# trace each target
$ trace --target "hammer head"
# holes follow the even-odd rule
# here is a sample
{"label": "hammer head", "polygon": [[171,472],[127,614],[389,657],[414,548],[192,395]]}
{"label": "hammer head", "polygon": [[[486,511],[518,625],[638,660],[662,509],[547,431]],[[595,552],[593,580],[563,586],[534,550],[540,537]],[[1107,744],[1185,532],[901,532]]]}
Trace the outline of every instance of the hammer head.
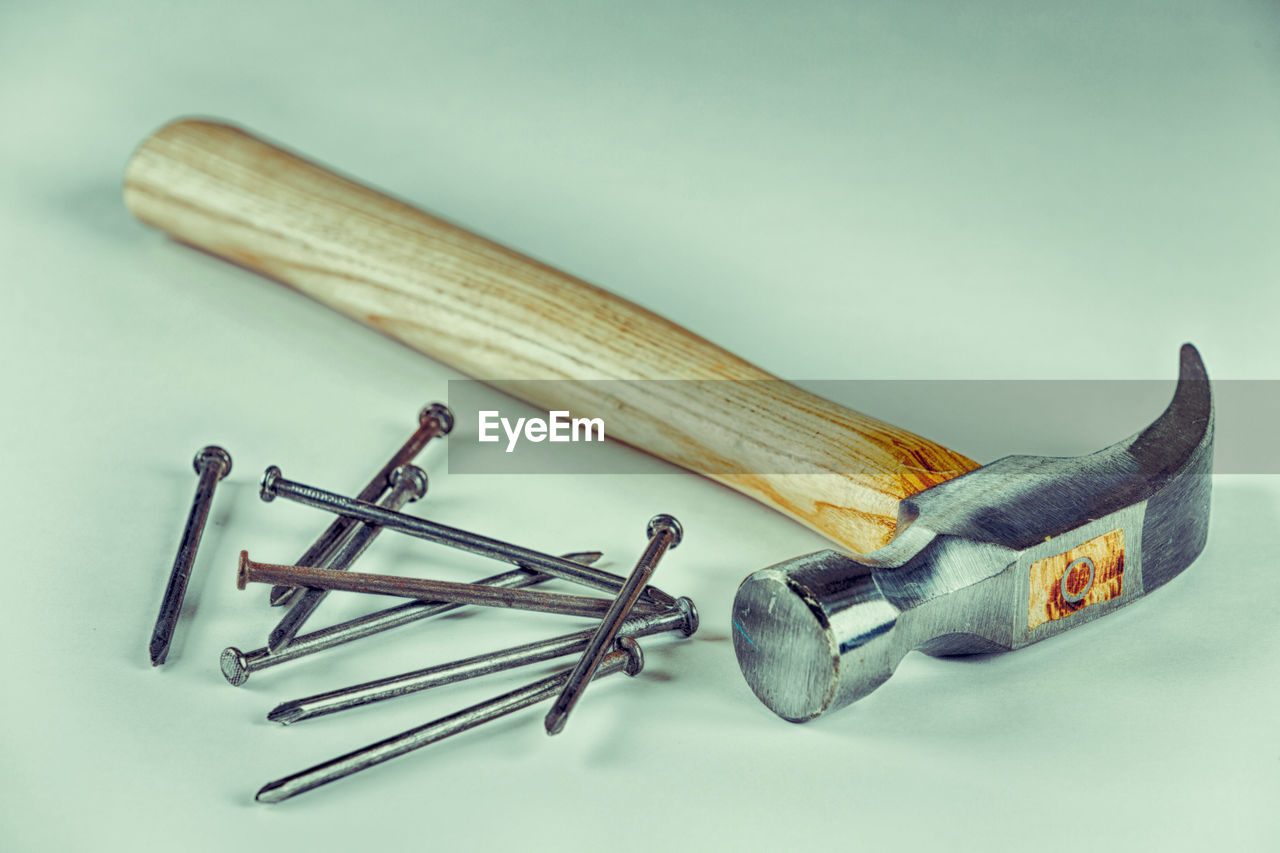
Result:
{"label": "hammer head", "polygon": [[897,535],[885,548],[854,558],[830,550],[805,555],[752,574],[742,583],[735,600],[733,637],[739,664],[752,690],[771,709],[789,721],[802,722],[861,698],[886,681],[906,652],[914,648],[936,656],[1012,650],[1046,638],[1124,606],[1169,581],[1192,562],[1205,545],[1209,515],[1213,432],[1213,410],[1209,381],[1197,350],[1184,344],[1178,388],[1167,410],[1146,429],[1104,450],[1074,458],[1010,456],[919,493],[899,505]]}

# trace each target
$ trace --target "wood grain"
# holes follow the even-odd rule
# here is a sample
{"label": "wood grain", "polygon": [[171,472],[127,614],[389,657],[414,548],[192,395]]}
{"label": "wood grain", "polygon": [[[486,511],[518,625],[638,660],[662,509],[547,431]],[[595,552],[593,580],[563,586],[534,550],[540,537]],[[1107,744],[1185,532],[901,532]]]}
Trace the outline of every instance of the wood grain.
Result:
{"label": "wood grain", "polygon": [[[187,119],[165,127],[144,142],[127,166],[124,201],[136,216],[180,240],[263,273],[458,370],[502,389],[511,380],[561,379],[539,385],[526,401],[541,408],[588,412],[608,407],[610,436],[719,481],[800,521],[848,548],[861,553],[879,547],[893,537],[898,500],[977,467],[976,463],[942,446],[791,386],[650,311],[349,179],[226,124]],[[615,383],[610,400],[599,400],[598,380],[729,379],[712,400],[695,383]],[[856,317],[856,304],[836,309]]]}

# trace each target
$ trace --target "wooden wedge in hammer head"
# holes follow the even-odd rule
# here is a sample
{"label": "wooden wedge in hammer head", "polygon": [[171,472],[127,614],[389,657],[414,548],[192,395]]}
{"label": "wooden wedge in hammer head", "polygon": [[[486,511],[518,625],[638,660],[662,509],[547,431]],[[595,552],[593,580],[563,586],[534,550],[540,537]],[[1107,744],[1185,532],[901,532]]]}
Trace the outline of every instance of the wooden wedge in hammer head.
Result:
{"label": "wooden wedge in hammer head", "polygon": [[[1195,348],[1183,347],[1179,386],[1168,411],[1136,436],[1097,453],[1072,459],[1009,457],[982,467],[964,455],[793,386],[645,309],[223,123],[187,119],[164,127],[142,144],[125,172],[125,202],[139,218],[188,243],[270,276],[409,346],[547,410],[610,414],[610,436],[728,485],[811,527],[860,558],[825,550],[757,572],[743,582],[734,604],[733,638],[742,670],[755,693],[780,716],[800,722],[854,701],[885,681],[908,649],[951,655],[1018,648],[1110,612],[1170,580],[1200,553],[1207,529],[1212,445],[1212,403],[1207,377]],[[705,383],[646,380],[718,380],[712,395]]]}

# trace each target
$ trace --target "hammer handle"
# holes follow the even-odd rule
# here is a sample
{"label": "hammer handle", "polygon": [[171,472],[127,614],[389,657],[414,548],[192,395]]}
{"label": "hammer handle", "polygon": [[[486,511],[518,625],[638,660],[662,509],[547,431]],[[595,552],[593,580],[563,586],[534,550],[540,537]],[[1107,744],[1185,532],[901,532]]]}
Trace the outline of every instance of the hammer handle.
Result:
{"label": "hammer handle", "polygon": [[[608,413],[610,436],[712,478],[779,510],[856,552],[874,550],[893,536],[898,500],[977,467],[976,463],[933,442],[812,395],[775,377],[644,308],[467,231],[228,125],[193,119],[170,124],[145,141],[127,166],[125,202],[137,217],[187,243],[265,274],[452,367],[547,409]],[[727,380],[710,400],[703,383],[590,382],[598,380]],[[564,379],[511,388],[509,380]]]}

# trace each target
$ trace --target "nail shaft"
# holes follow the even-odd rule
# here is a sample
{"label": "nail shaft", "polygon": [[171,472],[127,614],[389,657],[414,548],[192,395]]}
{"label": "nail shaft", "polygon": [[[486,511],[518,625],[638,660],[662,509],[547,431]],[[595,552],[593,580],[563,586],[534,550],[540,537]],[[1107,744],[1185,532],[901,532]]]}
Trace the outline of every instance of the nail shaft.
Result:
{"label": "nail shaft", "polygon": [[249,583],[279,583],[326,589],[495,607],[500,607],[600,619],[608,610],[611,603],[608,599],[477,585],[364,573],[350,573],[317,568],[260,563],[249,560],[246,552],[242,551],[237,585],[242,589]]}
{"label": "nail shaft", "polygon": [[[435,403],[419,411],[419,427],[392,456],[357,495],[357,499],[370,502],[378,502],[390,488],[390,475],[399,466],[411,463],[431,440],[450,433],[453,423],[453,414],[444,404]],[[339,515],[306,551],[294,562],[298,565],[325,565],[358,520]],[[276,586],[271,590],[270,601],[272,606],[289,605],[302,591],[297,587]]]}
{"label": "nail shaft", "polygon": [[[261,490],[262,499],[268,501],[280,496],[293,501],[341,515],[346,515],[423,539],[489,557],[529,567],[580,584],[615,593],[622,588],[623,578],[608,572],[577,564],[535,551],[409,515],[393,511],[284,478],[278,468],[272,465],[264,474]],[[646,600],[665,607],[674,603],[674,597],[654,587],[648,587],[644,593]]]}
{"label": "nail shaft", "polygon": [[199,477],[196,492],[168,581],[149,645],[151,664],[156,667],[165,663],[183,603],[199,543],[209,514],[216,484],[231,471],[231,457],[223,448],[211,445],[200,450],[192,463]]}
{"label": "nail shaft", "polygon": [[[276,650],[287,646],[297,634],[301,627],[328,594],[328,590],[308,588],[294,602],[271,633],[267,644],[269,649]],[[416,466],[404,465],[394,470],[391,475],[392,488],[378,505],[395,510],[407,503],[418,500],[427,490],[427,475]],[[347,571],[364,552],[382,530],[380,526],[365,523],[358,525],[323,567],[332,571]]]}
{"label": "nail shaft", "polygon": [[[229,683],[235,686],[245,683],[254,672],[309,656],[325,650],[430,617],[458,610],[466,605],[435,601],[411,601],[296,637],[284,648],[274,652],[265,647],[246,652],[232,646],[223,650],[220,661],[221,671]],[[510,588],[522,588],[552,580],[551,576],[531,570],[517,569],[481,579],[476,584]],[[593,564],[603,555],[599,552],[581,552],[563,555],[564,559]]]}
{"label": "nail shaft", "polygon": [[593,635],[544,721],[547,732],[553,735],[562,731],[569,715],[580,698],[618,633],[624,620],[638,599],[640,591],[647,582],[666,551],[677,546],[682,539],[682,530],[677,520],[670,515],[659,515],[650,521],[648,527],[649,542],[639,561]]}
{"label": "nail shaft", "polygon": [[[448,684],[546,661],[585,650],[594,633],[593,628],[545,640],[519,645],[500,651],[477,656],[283,703],[267,714],[269,720],[287,724],[322,716]],[[679,598],[675,609],[632,617],[623,622],[620,634],[634,638],[678,630],[689,636],[697,630],[697,610],[688,598]]]}
{"label": "nail shaft", "polygon": [[[276,803],[383,762],[537,703],[554,696],[570,673],[565,671],[392,737],[268,784],[259,790],[255,798],[259,802]],[[606,655],[597,671],[597,677],[603,677],[622,670],[633,676],[644,666],[640,646],[628,637],[618,640],[619,650]]]}

